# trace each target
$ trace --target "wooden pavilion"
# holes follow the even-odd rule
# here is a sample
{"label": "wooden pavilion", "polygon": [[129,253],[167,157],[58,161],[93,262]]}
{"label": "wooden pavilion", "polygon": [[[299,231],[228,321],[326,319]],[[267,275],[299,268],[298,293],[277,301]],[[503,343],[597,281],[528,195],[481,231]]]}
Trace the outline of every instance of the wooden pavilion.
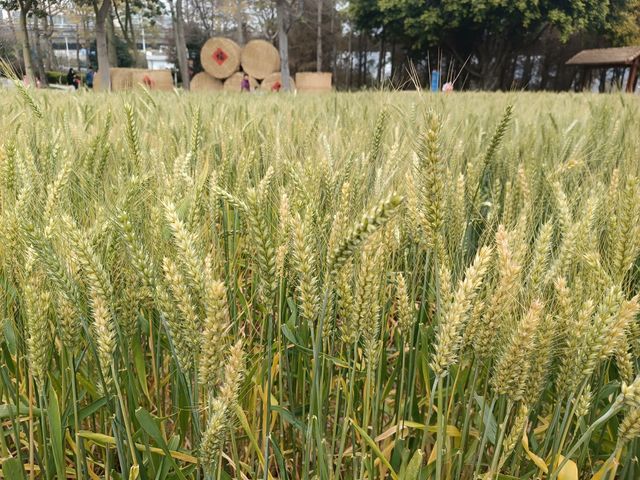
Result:
{"label": "wooden pavilion", "polygon": [[[626,86],[626,92],[634,92],[638,81],[638,70],[640,62],[640,46],[628,46],[624,47],[608,48],[583,50],[575,55],[566,62],[567,65],[581,66],[585,70],[593,68],[630,68]],[[586,75],[583,75],[583,84],[586,79]]]}

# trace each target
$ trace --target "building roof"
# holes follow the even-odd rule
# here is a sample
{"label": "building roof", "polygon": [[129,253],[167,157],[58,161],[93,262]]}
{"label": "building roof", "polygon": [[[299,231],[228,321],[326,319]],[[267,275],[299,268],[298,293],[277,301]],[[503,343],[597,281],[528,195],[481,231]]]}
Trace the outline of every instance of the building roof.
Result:
{"label": "building roof", "polygon": [[575,55],[566,62],[567,65],[605,66],[616,66],[629,65],[640,56],[640,46],[628,46],[624,47],[608,48],[583,50]]}

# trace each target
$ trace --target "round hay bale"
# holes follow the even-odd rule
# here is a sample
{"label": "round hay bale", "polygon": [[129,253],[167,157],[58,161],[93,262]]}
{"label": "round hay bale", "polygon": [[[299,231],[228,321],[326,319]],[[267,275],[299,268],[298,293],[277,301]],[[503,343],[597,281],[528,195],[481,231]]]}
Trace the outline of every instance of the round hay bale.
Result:
{"label": "round hay bale", "polygon": [[[268,93],[271,92],[278,92],[282,89],[283,85],[281,79],[282,78],[280,72],[276,72],[269,75],[261,82],[260,86],[260,90]],[[290,76],[290,86],[292,91],[296,89],[294,80]]]}
{"label": "round hay bale", "polygon": [[174,89],[173,79],[170,70],[156,70],[132,69],[131,76],[132,74],[132,83],[134,88],[143,86],[150,90],[170,91]]}
{"label": "round hay bale", "polygon": [[295,79],[298,92],[328,92],[332,91],[332,73],[328,72],[297,72]]}
{"label": "round hay bale", "polygon": [[280,56],[278,50],[270,43],[264,40],[251,40],[245,46],[242,51],[241,58],[242,69],[251,76],[257,79],[262,80],[272,73],[277,72],[280,68]]}
{"label": "round hay bale", "polygon": [[208,40],[201,49],[201,63],[205,71],[210,75],[219,79],[224,79],[228,77],[239,70],[240,62],[241,50],[237,43],[232,40],[220,37],[215,37]]}
{"label": "round hay bale", "polygon": [[[241,84],[244,74],[241,72],[237,72],[227,79],[225,81],[223,87],[224,91],[233,92],[241,92]],[[251,91],[255,90],[258,86],[258,83],[255,78],[249,76],[249,79]]]}
{"label": "round hay bale", "polygon": [[213,77],[205,72],[200,72],[191,79],[190,86],[191,91],[196,92],[204,92],[221,91],[223,88],[223,83],[219,80]]}

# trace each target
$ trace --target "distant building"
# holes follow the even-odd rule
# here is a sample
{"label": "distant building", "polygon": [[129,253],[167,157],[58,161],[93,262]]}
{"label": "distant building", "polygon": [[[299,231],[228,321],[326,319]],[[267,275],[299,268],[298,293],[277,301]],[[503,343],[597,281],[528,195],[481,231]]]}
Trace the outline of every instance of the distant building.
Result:
{"label": "distant building", "polygon": [[[88,13],[69,11],[51,16],[49,23],[52,27],[50,43],[53,56],[52,67],[61,70],[71,67],[83,69],[89,67],[90,49],[95,47],[95,28],[93,15]],[[173,42],[172,35],[171,18],[163,16],[156,18],[152,25],[141,17],[137,16],[133,20],[134,27],[136,34],[136,48],[146,58],[149,69],[174,69],[174,64],[169,59],[169,47]],[[0,31],[6,35],[13,35],[18,27],[18,13],[0,10]]]}
{"label": "distant building", "polygon": [[174,69],[175,67],[174,63],[170,62],[168,53],[166,48],[157,50],[147,49],[146,51],[147,69],[153,70]]}

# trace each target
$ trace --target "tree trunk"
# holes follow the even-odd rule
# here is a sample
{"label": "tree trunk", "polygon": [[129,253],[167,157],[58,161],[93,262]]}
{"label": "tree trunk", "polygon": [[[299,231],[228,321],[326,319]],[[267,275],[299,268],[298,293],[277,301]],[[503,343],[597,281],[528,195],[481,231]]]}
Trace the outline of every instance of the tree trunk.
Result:
{"label": "tree trunk", "polygon": [[90,58],[90,43],[88,34],[87,29],[87,20],[85,16],[81,14],[81,19],[83,39],[83,47],[85,48],[87,59],[87,66],[91,68],[92,64]]}
{"label": "tree trunk", "polygon": [[98,68],[98,74],[100,78],[99,84],[101,90],[110,90],[110,60],[107,45],[107,18],[109,14],[111,6],[111,0],[103,0],[102,4],[100,5],[94,1],[94,9],[96,17],[96,41]]}
{"label": "tree trunk", "polygon": [[531,55],[527,55],[523,68],[523,72],[520,84],[520,88],[529,90],[529,84],[530,84],[533,67],[533,59]]}
{"label": "tree trunk", "polygon": [[361,87],[364,86],[366,87],[368,85],[367,78],[368,68],[367,70],[368,62],[368,36],[362,33],[363,37],[362,57],[361,68]]}
{"label": "tree trunk", "polygon": [[548,89],[550,74],[551,63],[550,56],[552,56],[548,53],[544,55],[544,60],[542,64],[542,68],[539,89],[544,90]]}
{"label": "tree trunk", "polygon": [[242,0],[236,0],[236,11],[235,9],[237,28],[236,35],[238,44],[243,45],[244,43],[244,24],[243,11]]}
{"label": "tree trunk", "polygon": [[605,93],[606,85],[607,69],[605,68],[601,68],[600,70],[599,85],[599,93]]}
{"label": "tree trunk", "polygon": [[284,3],[284,0],[278,0],[276,5],[277,13],[278,43],[281,62],[281,67],[280,72],[281,74],[282,88],[285,92],[291,90],[290,80],[289,55],[287,25],[287,15],[290,13],[287,11],[287,7]]}
{"label": "tree trunk", "polygon": [[107,50],[109,58],[110,64],[115,67],[119,66],[119,61],[117,53],[116,41],[115,28],[113,18],[110,12],[106,18],[107,45]]}
{"label": "tree trunk", "polygon": [[316,53],[317,72],[322,72],[322,18],[323,0],[317,0],[317,27],[316,48],[317,52]]}
{"label": "tree trunk", "polygon": [[507,59],[504,63],[503,67],[499,73],[499,77],[498,88],[502,90],[510,90],[516,88],[524,88],[523,84],[518,85],[515,79],[515,71],[518,64],[518,55],[514,55]]}
{"label": "tree trunk", "polygon": [[335,33],[335,21],[336,13],[335,2],[332,2],[331,7],[331,18],[330,29],[332,48],[331,57],[333,80],[334,84],[337,85],[337,41]]}
{"label": "tree trunk", "polygon": [[586,67],[582,66],[580,69],[579,75],[576,78],[575,87],[575,91],[577,92],[581,92],[584,90],[586,83],[586,76],[587,74]]}
{"label": "tree trunk", "polygon": [[130,55],[133,60],[135,67],[138,67],[137,60],[136,49],[132,37],[133,28],[129,28],[131,15],[129,0],[125,0],[124,5],[124,22],[118,8],[118,3],[114,1],[113,7],[113,11],[115,18],[117,21],[121,32],[127,45]]}
{"label": "tree trunk", "polygon": [[27,21],[28,9],[30,8],[29,4],[20,2],[20,27],[19,29],[21,37],[23,59],[25,67],[25,71],[29,85],[35,85],[35,74],[28,32]]}
{"label": "tree trunk", "polygon": [[44,55],[41,41],[42,35],[42,31],[40,30],[39,19],[35,16],[33,23],[34,28],[35,44],[36,55],[35,62],[35,66],[37,70],[37,75],[39,78],[42,86],[46,86],[47,84],[46,72],[44,64]]}
{"label": "tree trunk", "polygon": [[393,82],[395,79],[395,75],[396,71],[395,67],[396,63],[396,42],[395,37],[392,41],[391,48],[391,55],[390,64],[391,62],[390,68],[391,66],[390,77]]}
{"label": "tree trunk", "polygon": [[504,63],[508,56],[508,48],[501,39],[490,38],[484,41],[478,50],[478,58],[480,65],[480,84],[483,90],[494,90],[498,87],[500,78],[499,77]]}
{"label": "tree trunk", "polygon": [[353,31],[351,25],[349,30],[348,45],[348,54],[349,64],[347,72],[347,86],[350,91],[352,87],[353,67]]}
{"label": "tree trunk", "polygon": [[[11,15],[7,15],[7,21],[13,37],[16,38],[21,38],[21,33],[16,32],[15,26]],[[21,47],[21,42],[13,42],[15,55],[16,59],[20,58],[23,54],[23,51]]]}
{"label": "tree trunk", "polygon": [[[616,68],[615,71],[615,86],[618,90],[622,90],[622,83],[624,75],[624,68]],[[589,71],[588,82],[588,88],[590,91],[590,89],[592,78],[591,79],[592,72],[591,68]],[[614,86],[613,84],[612,87]]]}
{"label": "tree trunk", "polygon": [[380,41],[380,47],[378,64],[377,79],[378,84],[381,84],[383,79],[383,75],[385,63],[385,37],[383,32]]}
{"label": "tree trunk", "polygon": [[[52,20],[50,15],[43,18],[43,24],[45,43],[46,54],[45,55],[45,68],[49,71],[53,70],[54,61],[54,54],[52,42],[53,28]],[[50,26],[49,21],[52,21]]]}
{"label": "tree trunk", "polygon": [[134,65],[139,68],[143,68],[147,67],[143,64],[141,57],[137,48],[137,43],[135,33],[135,29],[133,23],[133,14],[131,10],[130,2],[128,0],[126,3],[125,16],[125,22],[129,22],[129,37],[128,41],[129,45],[134,61]]}
{"label": "tree trunk", "polygon": [[358,88],[362,88],[363,78],[363,70],[364,72],[363,63],[363,35],[361,32],[359,36],[358,47]]}
{"label": "tree trunk", "polygon": [[174,29],[177,55],[183,89],[189,90],[190,84],[190,80],[188,64],[186,41],[184,31],[184,27],[183,4],[182,0],[176,0],[175,6],[174,25]]}
{"label": "tree trunk", "polygon": [[636,59],[630,68],[628,79],[626,87],[626,93],[632,93],[635,91],[637,76],[638,78],[638,60]]}
{"label": "tree trunk", "polygon": [[128,22],[129,26],[128,30],[129,34],[128,42],[130,50],[132,54],[135,63],[134,63],[137,68],[147,68],[146,57],[144,53],[141,54],[138,50],[137,45],[136,34],[136,30],[133,23],[133,13],[130,2],[127,0],[125,11],[125,22]]}
{"label": "tree trunk", "polygon": [[81,66],[80,55],[80,42],[79,27],[76,23],[76,59],[78,68],[80,71]]}

